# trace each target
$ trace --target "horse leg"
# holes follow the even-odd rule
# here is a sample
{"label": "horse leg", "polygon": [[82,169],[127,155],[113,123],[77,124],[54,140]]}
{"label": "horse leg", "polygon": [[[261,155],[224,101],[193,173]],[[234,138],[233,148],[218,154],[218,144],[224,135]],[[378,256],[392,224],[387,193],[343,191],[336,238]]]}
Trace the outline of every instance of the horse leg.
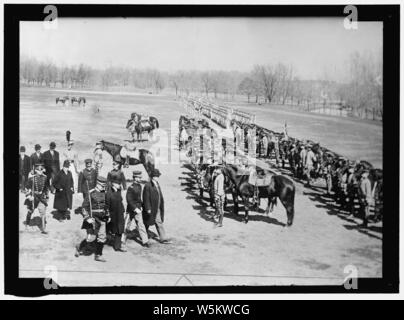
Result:
{"label": "horse leg", "polygon": [[236,215],[238,215],[238,195],[236,193],[232,193],[234,207],[233,212]]}
{"label": "horse leg", "polygon": [[249,199],[248,197],[244,197],[243,199],[245,212],[244,220],[244,224],[245,222],[247,225],[249,218]]}

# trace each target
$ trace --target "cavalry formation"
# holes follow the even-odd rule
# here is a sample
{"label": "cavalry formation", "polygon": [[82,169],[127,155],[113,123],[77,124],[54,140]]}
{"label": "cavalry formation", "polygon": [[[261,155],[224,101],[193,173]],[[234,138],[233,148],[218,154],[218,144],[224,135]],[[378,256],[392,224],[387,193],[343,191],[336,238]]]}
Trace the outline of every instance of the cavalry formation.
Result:
{"label": "cavalry formation", "polygon": [[[227,115],[220,121],[213,121],[211,113],[207,112],[209,106],[191,99],[186,105],[187,111],[193,108],[193,117],[181,116],[179,120],[179,146],[186,149],[196,172],[196,178],[200,187],[200,197],[206,191],[210,196],[210,203],[213,207],[214,192],[213,188],[215,168],[220,166],[225,177],[225,190],[233,195],[234,213],[238,213],[238,199],[241,198],[246,212],[244,221],[248,222],[248,208],[252,207],[249,202],[249,198],[253,200],[252,205],[256,207],[259,203],[260,198],[268,198],[268,206],[266,213],[271,212],[276,198],[280,199],[286,210],[288,219],[287,224],[292,225],[294,214],[294,200],[295,186],[291,178],[300,182],[306,182],[306,187],[313,187],[313,181],[317,185],[320,180],[324,181],[325,194],[333,198],[340,212],[344,211],[349,215],[359,216],[363,218],[363,225],[366,226],[370,217],[370,209],[373,208],[373,222],[382,221],[383,209],[383,169],[374,168],[369,162],[362,160],[352,161],[310,140],[299,140],[288,135],[286,122],[283,133],[276,132],[247,121],[232,119]],[[209,122],[202,117],[207,117],[220,126],[231,128],[232,134],[232,139],[219,138],[219,144],[222,148],[220,156],[215,158],[215,152],[211,147],[207,152],[206,146],[215,145],[214,139],[218,138],[216,130],[210,127]],[[264,169],[268,165],[277,168],[281,167],[290,178],[283,175],[279,175]],[[228,163],[227,153],[233,154],[232,163]],[[262,167],[255,160],[263,161]],[[233,109],[231,115],[235,113]]]}

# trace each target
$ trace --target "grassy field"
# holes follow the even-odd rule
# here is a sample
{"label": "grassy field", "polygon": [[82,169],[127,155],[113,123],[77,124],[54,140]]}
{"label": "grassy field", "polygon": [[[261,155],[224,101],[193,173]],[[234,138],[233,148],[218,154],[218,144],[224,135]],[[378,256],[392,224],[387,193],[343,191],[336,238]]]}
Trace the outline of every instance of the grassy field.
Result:
{"label": "grassy field", "polygon": [[[51,141],[55,141],[60,152],[66,147],[65,132],[70,130],[79,154],[80,170],[84,167],[84,159],[92,155],[95,142],[101,139],[119,143],[130,137],[124,126],[131,112],[142,112],[157,116],[161,127],[154,141],[142,144],[153,151],[158,158],[165,152],[178,161],[160,163],[158,167],[162,173],[161,184],[165,198],[166,214],[165,224],[168,235],[174,242],[170,245],[163,245],[153,240],[151,249],[146,250],[133,240],[128,240],[128,253],[114,252],[110,246],[105,248],[106,263],[97,263],[90,257],[74,258],[74,246],[85,236],[81,228],[82,216],[73,215],[72,220],[60,222],[52,217],[53,196],[51,196],[48,211],[48,235],[42,236],[36,228],[24,230],[23,223],[26,210],[20,197],[20,277],[43,277],[43,266],[54,265],[60,270],[58,282],[62,285],[229,285],[309,284],[341,284],[345,276],[344,269],[346,265],[356,265],[360,277],[380,277],[382,273],[382,235],[380,225],[365,229],[359,228],[360,219],[349,217],[335,209],[332,199],[325,197],[321,188],[308,189],[297,183],[295,224],[290,228],[283,228],[286,218],[283,207],[279,204],[275,209],[272,217],[264,215],[263,211],[250,213],[250,222],[246,225],[241,222],[241,216],[234,216],[230,211],[225,213],[224,228],[214,228],[211,216],[213,209],[209,207],[207,199],[201,200],[191,173],[185,164],[177,160],[181,155],[174,143],[172,148],[167,148],[168,143],[176,136],[178,119],[183,112],[178,102],[171,96],[156,95],[85,93],[88,101],[86,108],[55,106],[55,96],[63,96],[67,92],[33,88],[23,88],[20,93],[20,143],[26,146],[28,153],[33,152],[34,143],[41,143],[44,152]],[[291,136],[301,136],[320,141],[332,149],[347,147],[340,153],[367,159],[375,163],[382,160],[376,149],[381,150],[381,135],[370,151],[358,152],[362,144],[372,144],[368,136],[360,137],[367,132],[371,132],[376,136],[382,127],[361,122],[356,125],[337,118],[286,112],[258,107],[245,106],[247,110],[256,112],[259,123],[279,130],[287,119]],[[75,194],[73,208],[81,206],[82,196]],[[105,174],[110,168],[111,158],[105,153]],[[341,143],[342,128],[353,131],[345,134]],[[94,113],[93,105],[100,106],[100,113]]]}

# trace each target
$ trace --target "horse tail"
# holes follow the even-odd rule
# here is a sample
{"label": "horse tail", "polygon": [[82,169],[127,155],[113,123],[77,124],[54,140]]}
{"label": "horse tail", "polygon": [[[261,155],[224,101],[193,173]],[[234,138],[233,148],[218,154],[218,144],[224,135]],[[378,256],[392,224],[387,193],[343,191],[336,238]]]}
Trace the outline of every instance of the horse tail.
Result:
{"label": "horse tail", "polygon": [[156,128],[159,128],[159,120],[158,122],[157,118],[155,118],[156,126]]}

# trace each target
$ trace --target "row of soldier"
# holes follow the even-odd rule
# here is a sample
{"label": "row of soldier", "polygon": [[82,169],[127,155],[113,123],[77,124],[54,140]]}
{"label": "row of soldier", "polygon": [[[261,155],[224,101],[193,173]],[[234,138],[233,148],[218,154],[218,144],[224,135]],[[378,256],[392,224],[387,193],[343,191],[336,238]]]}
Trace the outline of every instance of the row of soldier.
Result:
{"label": "row of soldier", "polygon": [[[297,140],[288,136],[286,122],[283,133],[278,134],[257,126],[242,124],[233,121],[232,126],[234,138],[233,147],[226,150],[226,145],[222,144],[223,149],[215,154],[213,150],[211,140],[216,139],[215,134],[204,134],[201,138],[189,137],[184,126],[180,132],[180,147],[190,147],[189,154],[194,156],[192,161],[197,164],[202,157],[204,162],[214,161],[223,162],[227,152],[234,150],[234,155],[247,155],[265,160],[273,158],[277,168],[282,163],[283,169],[287,160],[293,177],[305,181],[308,187],[312,184],[313,180],[321,177],[325,179],[327,185],[326,193],[330,195],[334,190],[334,196],[338,204],[352,216],[355,212],[355,204],[358,199],[360,213],[363,218],[363,225],[367,226],[370,215],[370,207],[374,205],[375,209],[374,221],[381,220],[382,206],[381,192],[375,192],[381,189],[382,183],[381,179],[376,183],[369,181],[370,168],[361,166],[361,161],[350,161],[345,158],[324,150],[317,144]],[[201,147],[205,149],[199,153]],[[203,140],[203,144],[198,143]],[[203,153],[203,157],[198,156]]]}
{"label": "row of soldier", "polygon": [[[75,256],[94,254],[97,261],[105,261],[102,255],[104,245],[109,237],[114,250],[125,252],[127,235],[130,229],[131,222],[135,219],[141,245],[145,248],[149,248],[149,241],[148,228],[155,224],[161,243],[169,243],[164,231],[164,199],[158,179],[161,174],[157,168],[150,173],[150,179],[143,186],[141,182],[141,171],[133,171],[133,183],[127,188],[125,176],[120,168],[121,164],[114,160],[112,164],[113,168],[108,174],[106,178],[99,175],[99,170],[102,166],[102,155],[97,146],[94,152],[96,161],[85,159],[85,168],[79,173],[76,185],[73,176],[73,172],[78,172],[77,153],[73,152],[69,141],[68,154],[63,163],[62,169],[58,170],[60,165],[59,155],[55,149],[56,145],[52,141],[49,152],[52,158],[49,158],[48,152],[41,154],[39,145],[35,146],[36,152],[30,157],[26,156],[24,146],[20,147],[20,186],[26,195],[25,204],[28,210],[24,224],[28,226],[32,225],[34,212],[38,212],[40,219],[39,227],[42,234],[47,234],[46,225],[46,212],[49,200],[49,193],[55,194],[53,206],[55,215],[61,219],[71,220],[70,212],[73,206],[73,194],[82,193],[82,204],[74,211],[83,215],[82,229],[86,230],[86,237],[76,248]],[[127,208],[124,208],[122,192],[127,189],[126,196]],[[28,175],[22,167],[31,168],[32,164],[33,170],[29,170]]]}

